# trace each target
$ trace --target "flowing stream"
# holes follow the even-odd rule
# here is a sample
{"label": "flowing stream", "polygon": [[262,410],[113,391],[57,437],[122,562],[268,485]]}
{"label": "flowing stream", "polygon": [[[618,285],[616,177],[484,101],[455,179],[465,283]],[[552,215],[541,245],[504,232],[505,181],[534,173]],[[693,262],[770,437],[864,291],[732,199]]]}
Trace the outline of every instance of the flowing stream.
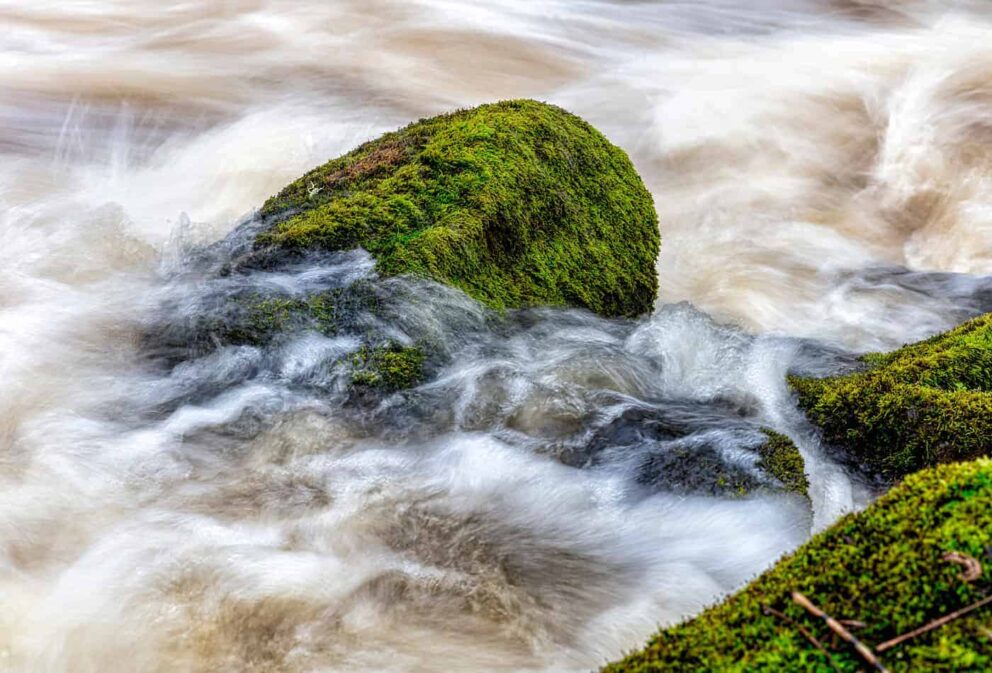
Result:
{"label": "flowing stream", "polygon": [[[24,673],[588,671],[643,643],[658,626],[692,614],[748,580],[844,513],[866,505],[874,490],[817,441],[786,387],[785,373],[825,374],[850,369],[857,354],[924,338],[992,307],[992,7],[983,0],[701,0],[697,2],[577,0],[395,0],[28,3],[0,0],[0,422],[0,671]],[[420,279],[379,279],[364,251],[315,256],[285,269],[224,277],[216,272],[248,239],[253,209],[301,172],[410,119],[512,96],[546,99],[584,116],[629,153],[653,194],[662,224],[661,295],[652,317],[612,322],[578,311],[543,309],[494,315],[456,291]],[[265,346],[218,346],[208,335],[230,298],[246,291],[282,297],[358,287],[375,297],[375,312],[356,302],[339,334],[291,330]],[[434,345],[427,382],[410,391],[354,398],[345,367],[367,333]],[[764,427],[790,435],[808,461],[810,501],[777,488],[755,465]],[[754,485],[747,497],[724,493],[712,482],[718,468]]]}

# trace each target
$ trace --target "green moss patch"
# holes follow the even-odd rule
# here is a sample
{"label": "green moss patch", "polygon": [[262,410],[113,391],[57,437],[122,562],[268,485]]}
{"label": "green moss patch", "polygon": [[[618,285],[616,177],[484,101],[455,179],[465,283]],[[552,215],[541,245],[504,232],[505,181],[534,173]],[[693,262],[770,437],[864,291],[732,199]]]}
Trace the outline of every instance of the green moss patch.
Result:
{"label": "green moss patch", "polygon": [[351,382],[353,387],[360,389],[376,389],[387,392],[405,389],[413,387],[423,380],[426,355],[420,347],[405,347],[394,343],[381,346],[363,346],[352,358],[352,368]]}
{"label": "green moss patch", "polygon": [[225,323],[218,327],[216,333],[223,342],[259,345],[266,343],[278,334],[305,328],[333,335],[337,328],[337,309],[338,293],[327,292],[304,297],[263,297],[251,295],[239,299],[240,307],[235,316],[227,316]]}
{"label": "green moss patch", "polygon": [[805,462],[795,443],[789,437],[765,428],[764,433],[769,439],[757,449],[760,456],[757,465],[760,469],[774,477],[783,484],[786,490],[808,496],[809,483],[805,470]]}
{"label": "green moss patch", "polygon": [[418,274],[458,288],[496,309],[541,305],[584,307],[604,316],[635,316],[651,311],[658,290],[655,266],[660,240],[652,199],[625,153],[583,120],[557,107],[529,100],[516,100],[478,107],[421,121],[370,142],[305,174],[266,203],[260,214],[272,223],[257,238],[256,262],[289,251],[367,249],[376,260],[380,275]]}
{"label": "green moss patch", "polygon": [[888,354],[872,354],[864,358],[869,370],[845,376],[822,379],[791,378],[790,382],[799,395],[799,402],[813,422],[821,428],[828,443],[844,447],[852,457],[870,472],[891,480],[927,466],[986,455],[992,450],[992,314],[986,314],[944,334]]}
{"label": "green moss patch", "polygon": [[[848,516],[819,535],[740,592],[688,622],[660,631],[643,650],[603,669],[608,673],[642,673],[666,671],[857,671],[870,669],[848,644],[833,636],[822,620],[813,617],[790,600],[791,591],[799,591],[832,616],[865,624],[852,630],[866,645],[875,646],[980,600],[992,592],[992,460],[981,459],[973,462],[940,466],[909,477],[863,513]],[[992,671],[992,607],[986,607],[880,654],[889,671]],[[970,582],[962,580],[962,567],[943,559],[947,552],[957,552],[981,561],[982,575]],[[825,644],[831,659],[812,645],[800,630],[800,626]],[[765,605],[786,615],[787,620],[765,611]]]}
{"label": "green moss patch", "polygon": [[303,295],[265,294],[254,292],[244,292],[222,300],[222,310],[216,313],[208,313],[196,330],[198,335],[193,339],[202,341],[208,337],[211,343],[261,345],[303,331],[315,331],[329,336],[361,330],[356,323],[364,316],[376,315],[381,312],[380,294],[371,282],[359,281],[347,286]]}

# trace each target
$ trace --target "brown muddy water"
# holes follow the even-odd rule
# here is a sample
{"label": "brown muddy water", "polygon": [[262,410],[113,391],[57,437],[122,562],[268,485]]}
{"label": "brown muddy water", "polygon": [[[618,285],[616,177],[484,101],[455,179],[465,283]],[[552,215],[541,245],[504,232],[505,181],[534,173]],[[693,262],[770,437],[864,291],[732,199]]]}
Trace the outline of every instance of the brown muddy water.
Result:
{"label": "brown muddy water", "polygon": [[[657,626],[690,614],[740,585],[844,512],[865,505],[871,491],[817,444],[784,385],[786,371],[827,372],[847,367],[853,353],[889,348],[941,331],[992,304],[992,10],[987,2],[757,0],[684,2],[396,0],[27,3],[0,0],[0,628],[0,672],[55,673],[378,671],[587,671],[642,643]],[[378,280],[361,251],[311,260],[300,267],[224,280],[205,274],[201,246],[223,239],[272,193],[306,169],[413,118],[511,96],[541,98],[581,114],[629,152],[655,198],[663,228],[657,313],[637,323],[606,321],[575,311],[530,311],[498,321],[459,293],[414,279]],[[358,316],[356,327],[410,340],[429,335],[445,354],[418,389],[355,406],[344,393],[339,363],[359,346],[355,335],[294,334],[266,347],[231,346],[177,356],[148,348],[148,333],[178,335],[232,293],[247,289],[291,294],[348,284],[362,278],[381,294],[389,320]],[[734,499],[695,489],[690,456],[753,472],[760,425],[796,438],[809,463],[812,503],[771,489]],[[237,234],[211,253],[223,257]]]}

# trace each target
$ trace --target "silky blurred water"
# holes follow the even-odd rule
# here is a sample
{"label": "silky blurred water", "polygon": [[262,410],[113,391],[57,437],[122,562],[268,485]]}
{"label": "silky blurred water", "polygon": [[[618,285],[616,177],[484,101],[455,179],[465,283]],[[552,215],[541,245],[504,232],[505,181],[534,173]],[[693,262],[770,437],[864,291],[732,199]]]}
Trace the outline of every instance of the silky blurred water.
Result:
{"label": "silky blurred water", "polygon": [[[694,612],[741,584],[844,512],[864,504],[870,490],[818,445],[784,385],[787,370],[824,373],[850,367],[853,354],[921,339],[992,306],[992,11],[985,2],[867,1],[694,2],[347,0],[323,3],[235,0],[202,3],[68,2],[47,6],[0,1],[0,488],[0,670],[33,672],[284,671],[586,671],[642,643],[656,627]],[[291,269],[223,278],[214,273],[238,233],[204,257],[202,247],[223,239],[272,193],[307,169],[410,119],[511,96],[545,99],[584,116],[629,153],[654,196],[663,229],[656,314],[638,322],[608,321],[577,311],[535,310],[496,317],[455,291],[414,279],[380,280],[361,251],[310,259]],[[296,330],[263,347],[198,341],[197,321],[216,315],[231,294],[248,291],[291,297],[357,283],[375,293],[382,310],[356,314],[338,335]],[[347,364],[369,332],[403,343],[435,344],[427,382],[411,391],[356,400],[348,391]],[[792,435],[807,459],[812,502],[781,492],[755,467],[762,426]],[[693,480],[718,462],[765,486],[744,498],[715,494]]]}

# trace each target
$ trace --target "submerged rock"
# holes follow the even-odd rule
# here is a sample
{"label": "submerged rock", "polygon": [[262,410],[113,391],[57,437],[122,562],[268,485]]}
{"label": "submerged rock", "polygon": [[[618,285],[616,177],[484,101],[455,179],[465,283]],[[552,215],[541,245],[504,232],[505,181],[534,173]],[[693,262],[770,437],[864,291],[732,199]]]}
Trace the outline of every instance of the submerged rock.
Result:
{"label": "submerged rock", "polygon": [[604,316],[635,316],[651,311],[658,290],[655,263],[661,241],[652,199],[625,153],[579,117],[553,106],[526,99],[481,106],[424,120],[378,138],[311,171],[270,199],[261,210],[262,225],[255,239],[255,248],[239,263],[254,266],[277,266],[282,258],[307,251],[364,248],[374,257],[379,275],[416,274],[448,284],[497,309],[539,305],[582,307]]}
{"label": "submerged rock", "polygon": [[849,375],[819,379],[792,377],[790,381],[810,419],[821,428],[828,443],[841,447],[866,470],[887,480],[894,480],[924,467],[987,455],[992,451],[992,314],[986,314],[943,334],[888,354],[872,354],[863,358],[868,369]]}
{"label": "submerged rock", "polygon": [[[849,515],[799,549],[740,592],[688,622],[660,631],[644,649],[603,670],[607,673],[645,673],[659,671],[854,671],[870,669],[848,644],[832,636],[825,623],[791,601],[791,592],[800,592],[833,617],[864,623],[853,631],[870,648],[975,603],[992,592],[992,460],[981,459],[974,462],[936,467],[910,477],[861,514]],[[992,608],[987,606],[879,654],[889,671],[984,671],[992,669],[992,650],[986,634]],[[979,563],[977,574],[964,575],[959,561],[970,558]],[[809,633],[824,643],[832,660],[809,641]]]}
{"label": "submerged rock", "polygon": [[808,497],[808,485],[804,461],[796,445],[788,437],[740,418],[735,419],[710,411],[709,418],[694,415],[692,420],[670,408],[665,410],[634,407],[626,410],[605,426],[598,429],[582,447],[560,457],[565,463],[578,466],[624,459],[635,455],[636,482],[642,487],[651,491],[731,497],[743,497],[759,491],[789,491]]}

